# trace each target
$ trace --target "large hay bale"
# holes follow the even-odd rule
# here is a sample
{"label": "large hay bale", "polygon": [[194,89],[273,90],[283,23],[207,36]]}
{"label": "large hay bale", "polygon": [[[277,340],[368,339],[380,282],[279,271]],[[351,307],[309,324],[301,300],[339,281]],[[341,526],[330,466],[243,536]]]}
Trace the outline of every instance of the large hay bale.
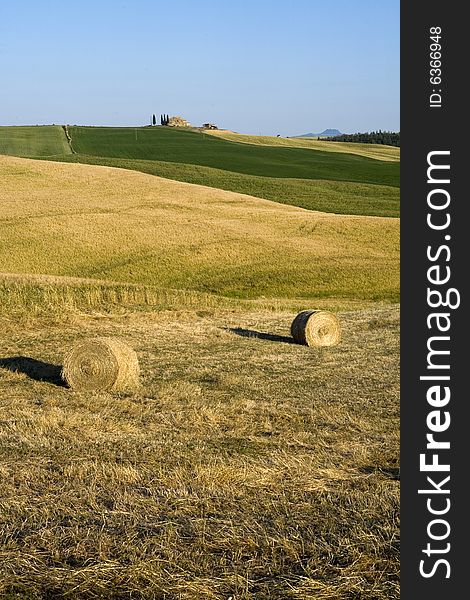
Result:
{"label": "large hay bale", "polygon": [[139,386],[139,365],[137,356],[134,350],[123,342],[117,339],[104,337],[85,340],[75,343],[65,357],[62,372],[62,377],[71,388],[83,391],[130,391]]}
{"label": "large hay bale", "polygon": [[296,343],[311,346],[332,346],[338,344],[341,338],[341,327],[338,318],[331,312],[319,310],[304,310],[296,316],[291,325],[291,333]]}

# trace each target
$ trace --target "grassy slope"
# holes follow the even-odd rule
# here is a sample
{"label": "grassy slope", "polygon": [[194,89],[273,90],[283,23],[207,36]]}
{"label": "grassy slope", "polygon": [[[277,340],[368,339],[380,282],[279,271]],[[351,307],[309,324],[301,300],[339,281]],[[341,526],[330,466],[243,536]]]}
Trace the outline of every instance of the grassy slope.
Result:
{"label": "grassy slope", "polygon": [[282,177],[306,179],[325,179],[326,172],[329,180],[347,181],[399,187],[399,164],[373,160],[355,155],[337,152],[311,152],[303,148],[258,146],[251,144],[241,144],[194,132],[161,127],[136,129],[132,128],[71,127],[70,132],[72,137],[74,150],[79,154],[115,158],[126,158],[192,164],[210,167],[235,172],[268,177]]}
{"label": "grassy slope", "polygon": [[385,216],[399,216],[398,164],[353,155],[357,150],[345,148],[343,152],[332,152],[332,146],[325,147],[323,151],[311,152],[311,144],[307,140],[307,148],[293,148],[290,140],[237,136],[245,143],[236,143],[198,132],[163,128],[108,128],[72,127],[73,145],[78,154],[72,155],[61,127],[2,127],[0,131],[0,151],[8,154],[113,166],[139,171],[176,180],[244,193],[267,199],[308,209],[345,214]]}
{"label": "grassy slope", "polygon": [[208,130],[204,133],[235,142],[267,146],[275,146],[294,147],[308,149],[318,150],[326,152],[338,152],[356,154],[361,156],[378,160],[398,162],[400,159],[400,149],[396,147],[383,145],[340,142],[328,142],[311,138],[289,138],[240,134],[225,130]]}
{"label": "grassy slope", "polygon": [[308,209],[345,214],[399,216],[398,163],[380,161],[340,152],[312,152],[305,148],[273,147],[236,143],[192,131],[158,128],[129,129],[123,128],[71,128],[74,147],[79,156],[72,156],[69,160],[127,168],[169,178],[243,193]]}
{"label": "grassy slope", "polygon": [[[0,542],[0,598],[7,600],[38,600],[48,598],[93,599],[242,600],[398,600],[399,481],[398,316],[394,309],[340,315],[344,333],[342,345],[317,351],[286,343],[292,314],[165,313],[127,317],[118,321],[98,316],[79,319],[67,326],[24,327],[11,320],[2,321],[2,354],[0,358],[0,409],[4,415],[0,432],[0,491],[2,515]],[[64,353],[75,340],[99,335],[120,336],[137,349],[142,371],[142,390],[125,395],[79,393],[56,385]]]}
{"label": "grassy slope", "polygon": [[396,187],[317,179],[313,180],[286,178],[264,177],[233,172],[196,165],[146,160],[106,158],[78,155],[67,157],[55,157],[57,160],[116,167],[138,171],[170,179],[242,193],[306,209],[341,214],[399,217],[399,191]]}
{"label": "grassy slope", "polygon": [[0,271],[15,273],[44,273],[94,278],[191,290],[241,298],[306,298],[337,297],[397,301],[399,287],[398,248],[399,222],[395,219],[338,216],[306,211],[224,191],[154,178],[135,172],[82,165],[64,164],[3,157],[0,162],[4,182],[0,191],[2,240],[0,251]]}
{"label": "grassy slope", "polygon": [[31,156],[44,157],[61,154],[71,154],[71,150],[62,127],[58,126],[13,126],[9,127],[0,127],[0,154],[5,154],[21,156]]}

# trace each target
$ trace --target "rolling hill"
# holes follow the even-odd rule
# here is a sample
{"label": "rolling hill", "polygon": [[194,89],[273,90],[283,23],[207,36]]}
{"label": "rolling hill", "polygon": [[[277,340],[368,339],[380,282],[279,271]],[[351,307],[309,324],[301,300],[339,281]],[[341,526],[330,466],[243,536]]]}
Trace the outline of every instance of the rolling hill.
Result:
{"label": "rolling hill", "polygon": [[311,138],[291,137],[287,138],[267,136],[258,136],[246,134],[240,134],[225,130],[211,130],[204,133],[232,141],[254,145],[294,147],[326,152],[338,152],[356,155],[381,161],[385,161],[400,162],[400,147],[375,144],[335,142],[334,144],[321,140]]}
{"label": "rolling hill", "polygon": [[161,179],[136,172],[95,166],[36,161],[0,156],[0,169],[3,175],[0,193],[2,238],[0,263],[2,272],[81,277],[202,292],[237,298],[286,298],[339,297],[352,299],[396,301],[398,297],[398,219],[339,216],[305,210],[235,193]]}
{"label": "rolling hill", "polygon": [[80,155],[126,159],[151,160],[194,165],[257,176],[306,179],[324,179],[327,172],[329,180],[354,182],[399,187],[399,165],[394,163],[386,163],[340,152],[328,153],[317,151],[313,153],[301,148],[286,148],[250,145],[243,145],[213,136],[205,136],[198,132],[162,127],[144,128],[137,131],[131,128],[70,127],[74,151]]}
{"label": "rolling hill", "polygon": [[[293,140],[291,144],[267,143],[246,143],[247,139],[236,139],[215,135],[208,135],[192,130],[159,127],[133,128],[69,127],[74,155],[66,146],[63,153],[48,155],[47,159],[114,166],[139,171],[168,178],[247,194],[308,209],[345,214],[388,216],[399,216],[399,163],[395,159],[383,158],[388,149],[381,149],[382,155],[374,155],[374,147],[363,151],[357,143],[349,150],[347,144],[337,148],[317,146],[322,143],[306,140]],[[44,154],[34,153],[32,147],[12,144],[10,128],[0,128],[0,135],[4,148],[11,149],[7,153],[42,158]],[[31,128],[31,136],[44,137],[43,127]],[[306,148],[300,143],[317,145]]]}

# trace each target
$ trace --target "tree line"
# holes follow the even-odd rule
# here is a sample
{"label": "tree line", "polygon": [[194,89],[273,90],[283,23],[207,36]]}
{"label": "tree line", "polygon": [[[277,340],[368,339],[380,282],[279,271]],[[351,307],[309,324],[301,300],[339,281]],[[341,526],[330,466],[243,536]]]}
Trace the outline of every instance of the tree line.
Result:
{"label": "tree line", "polygon": [[332,137],[321,138],[326,141],[347,142],[366,143],[387,145],[400,147],[400,132],[394,132],[377,130],[373,132],[348,134],[343,134]]}
{"label": "tree line", "polygon": [[[168,114],[161,114],[160,117],[160,125],[164,125],[165,126],[169,125],[169,121],[170,119]],[[155,114],[152,115],[151,123],[154,127],[157,123],[157,119]]]}

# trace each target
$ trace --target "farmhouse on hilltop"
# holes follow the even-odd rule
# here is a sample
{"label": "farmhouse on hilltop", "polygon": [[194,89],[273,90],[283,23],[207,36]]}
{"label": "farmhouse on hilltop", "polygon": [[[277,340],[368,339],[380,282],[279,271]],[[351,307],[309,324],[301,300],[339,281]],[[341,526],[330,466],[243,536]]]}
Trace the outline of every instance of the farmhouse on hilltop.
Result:
{"label": "farmhouse on hilltop", "polygon": [[217,130],[218,128],[218,126],[214,124],[210,123],[204,123],[202,126],[204,129]]}
{"label": "farmhouse on hilltop", "polygon": [[192,125],[185,119],[179,116],[173,116],[171,117],[170,117],[168,122],[168,126],[189,127]]}

